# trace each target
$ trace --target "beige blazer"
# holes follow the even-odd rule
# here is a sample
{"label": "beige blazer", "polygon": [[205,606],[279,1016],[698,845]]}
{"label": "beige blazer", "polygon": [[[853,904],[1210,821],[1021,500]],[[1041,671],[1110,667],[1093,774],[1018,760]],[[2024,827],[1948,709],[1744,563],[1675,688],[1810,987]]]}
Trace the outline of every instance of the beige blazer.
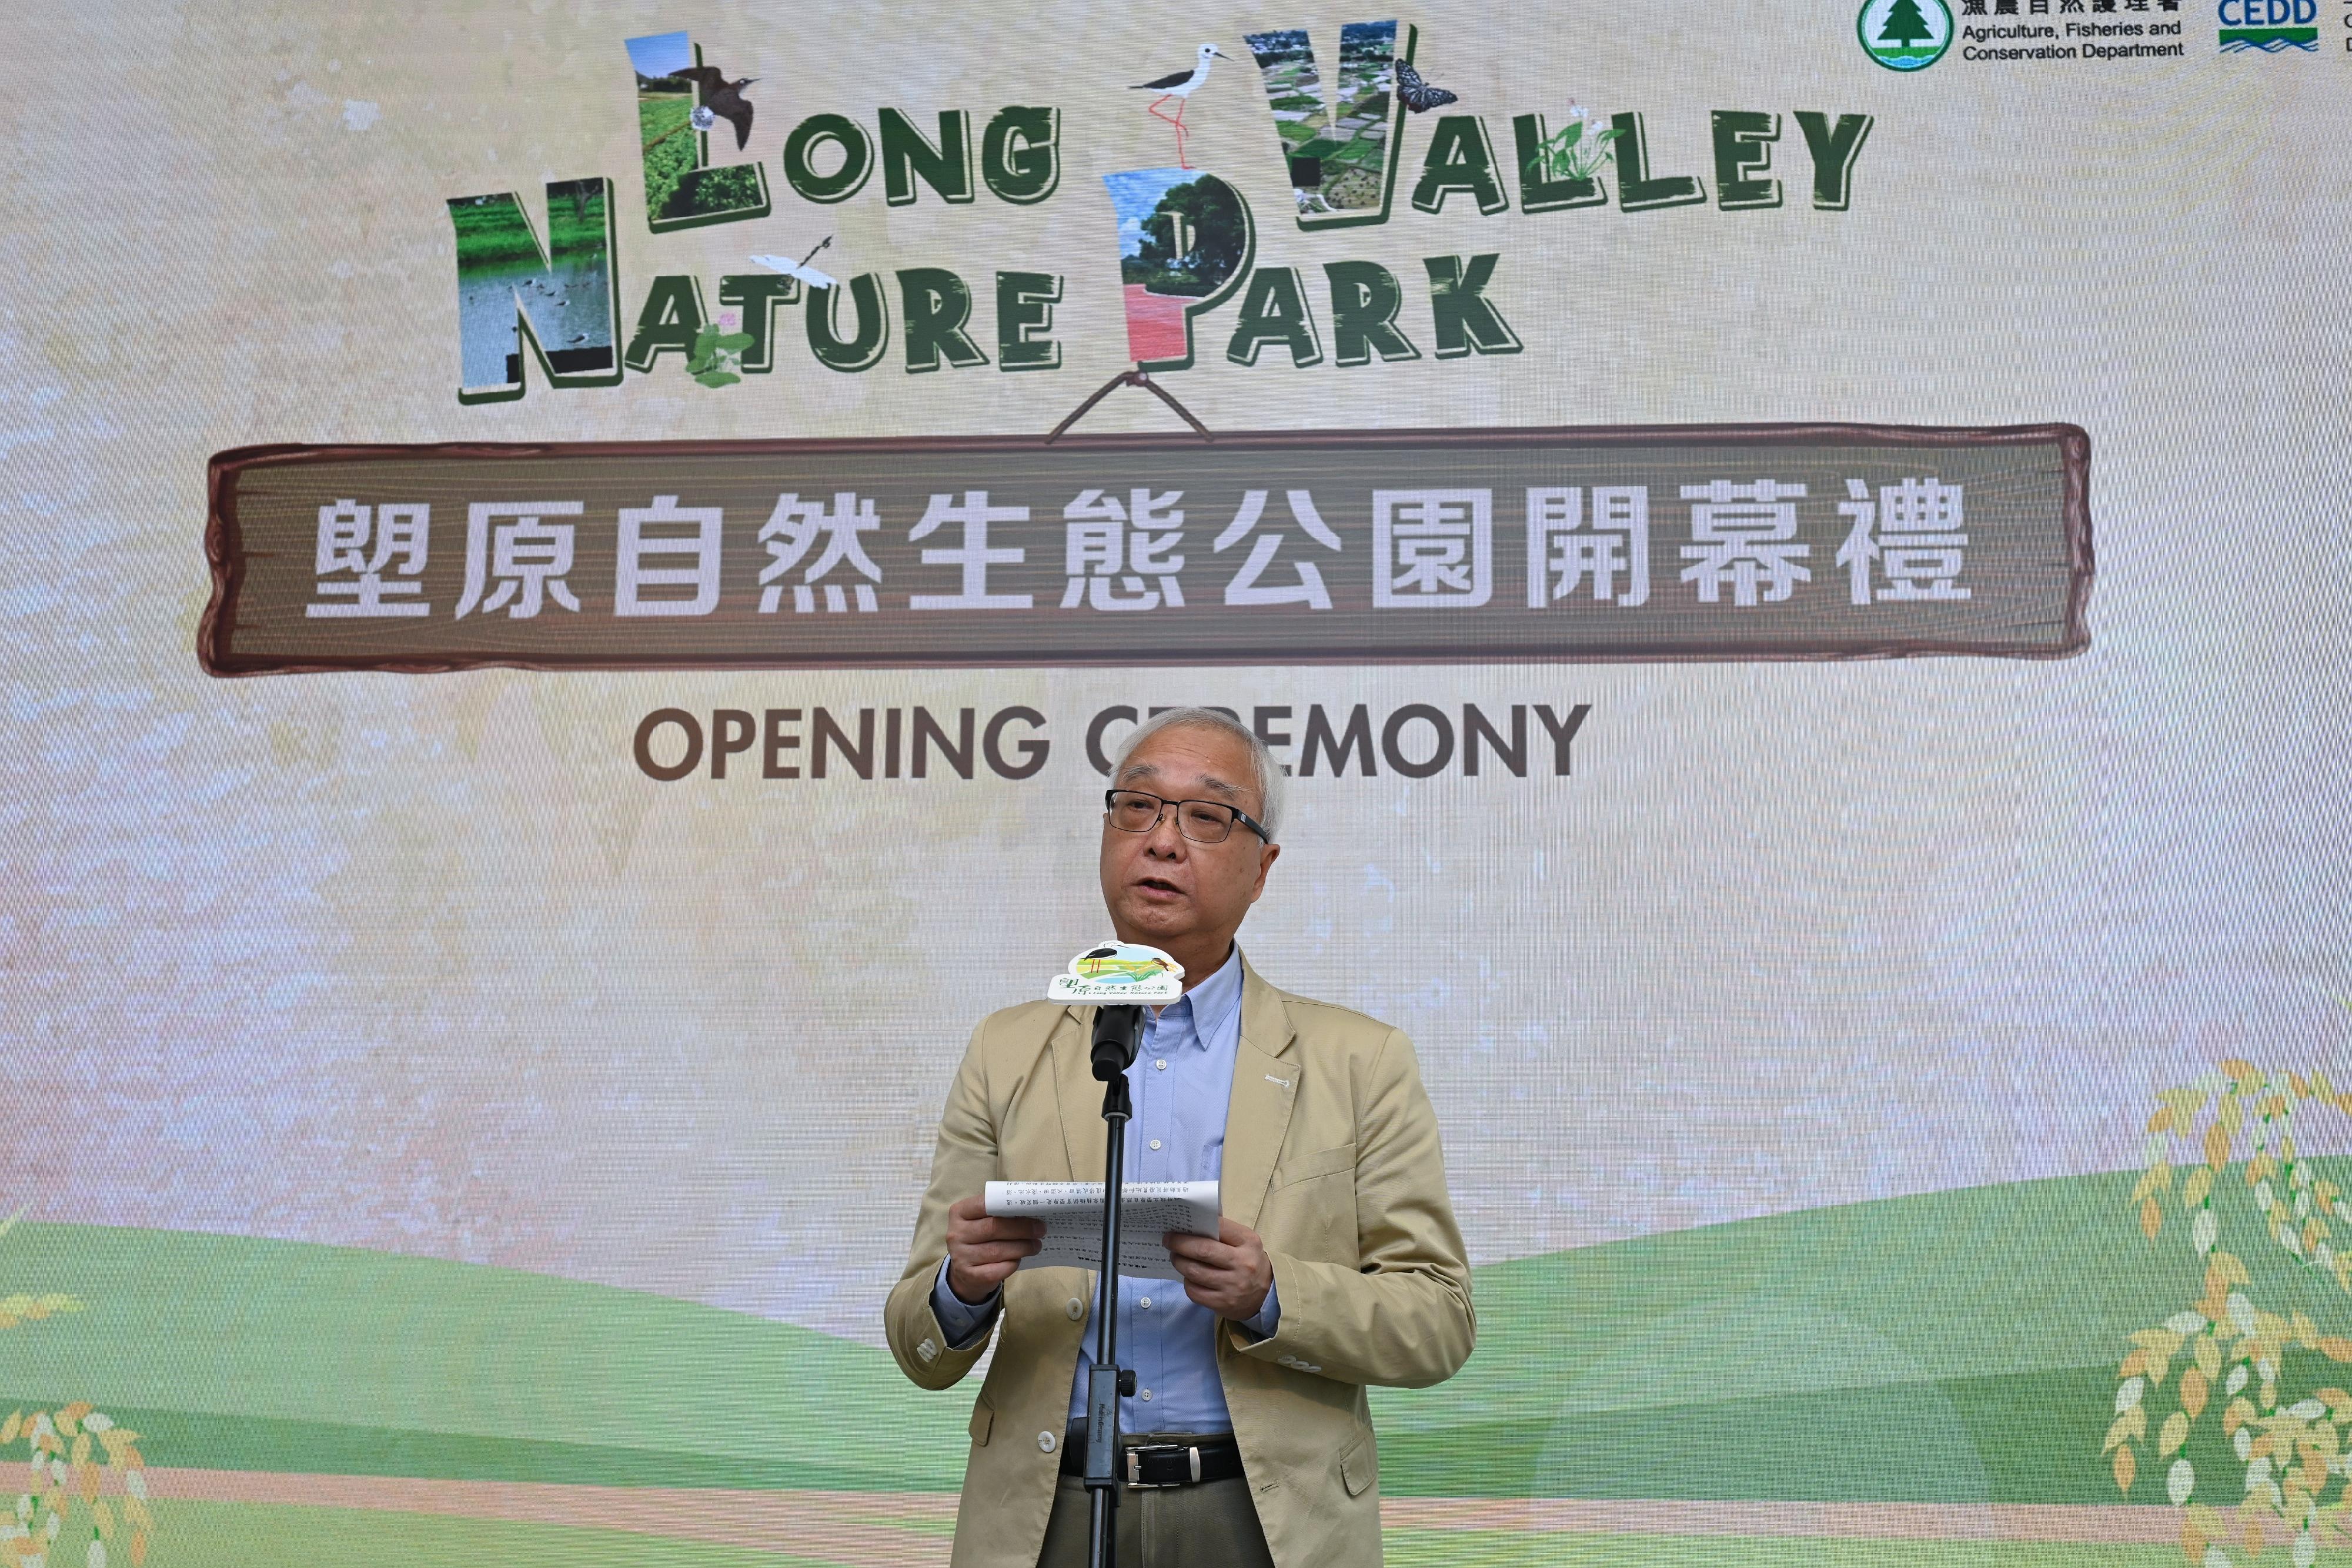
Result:
{"label": "beige blazer", "polygon": [[[1284,993],[1244,964],[1241,1027],[1223,1157],[1223,1212],[1259,1233],[1271,1259],[1282,1309],[1277,1334],[1259,1341],[1226,1323],[1216,1343],[1216,1364],[1263,1529],[1278,1568],[1357,1568],[1381,1561],[1377,1453],[1365,1385],[1433,1385],[1461,1368],[1475,1343],[1469,1267],[1447,1193],[1438,1132],[1409,1040],[1400,1030],[1341,1008]],[[1106,1149],[1100,1086],[1089,1074],[1092,1009],[1036,1002],[996,1011],[976,1029],[948,1097],[908,1265],[885,1306],[887,1343],[907,1377],[929,1390],[950,1387],[980,1359],[989,1336],[953,1351],[930,1303],[951,1204],[992,1179],[1101,1180]],[[1072,1268],[1035,1268],[1013,1274],[990,1332],[1000,1342],[970,1420],[971,1448],[952,1552],[953,1568],[1034,1568],[1053,1502],[1069,1396],[1095,1275]]]}

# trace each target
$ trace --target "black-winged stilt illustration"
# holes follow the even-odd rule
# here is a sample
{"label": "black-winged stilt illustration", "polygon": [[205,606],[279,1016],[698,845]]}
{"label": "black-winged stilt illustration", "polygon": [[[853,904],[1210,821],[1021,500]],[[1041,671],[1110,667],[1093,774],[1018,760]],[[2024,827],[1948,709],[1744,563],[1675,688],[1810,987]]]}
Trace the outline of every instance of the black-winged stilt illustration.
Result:
{"label": "black-winged stilt illustration", "polygon": [[[1213,59],[1225,58],[1213,44],[1203,43],[1197,51],[1195,66],[1190,69],[1133,86],[1133,90],[1151,90],[1160,94],[1147,111],[1175,127],[1179,168],[1191,169],[1184,152],[1187,129],[1182,116],[1190,95],[1207,81]],[[1180,105],[1172,117],[1160,112],[1161,106],[1172,97]]]}

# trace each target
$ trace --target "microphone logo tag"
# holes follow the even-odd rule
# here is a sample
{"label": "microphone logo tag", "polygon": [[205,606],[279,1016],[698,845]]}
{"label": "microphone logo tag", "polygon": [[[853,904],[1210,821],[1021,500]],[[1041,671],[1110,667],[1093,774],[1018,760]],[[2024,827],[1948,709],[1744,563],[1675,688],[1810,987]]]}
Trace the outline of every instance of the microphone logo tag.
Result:
{"label": "microphone logo tag", "polygon": [[1154,947],[1113,940],[1095,945],[1072,959],[1066,971],[1050,980],[1045,1000],[1066,1003],[1155,1004],[1173,1002],[1182,996],[1183,967],[1169,955]]}

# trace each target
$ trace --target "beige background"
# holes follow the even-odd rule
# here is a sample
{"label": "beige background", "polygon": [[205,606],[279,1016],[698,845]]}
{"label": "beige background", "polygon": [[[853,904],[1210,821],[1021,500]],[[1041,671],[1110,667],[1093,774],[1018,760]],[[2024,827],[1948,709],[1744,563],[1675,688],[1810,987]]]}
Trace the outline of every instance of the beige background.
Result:
{"label": "beige background", "polygon": [[[1286,854],[1244,942],[1270,978],[1390,1018],[1420,1040],[1475,1261],[1798,1207],[2133,1163],[2135,1106],[2213,1052],[2330,1061],[2345,1042],[2347,972],[2341,410],[2352,59],[2221,56],[2192,3],[2186,61],[1881,70],[1854,46],[1850,5],[1534,4],[1422,9],[1422,65],[1507,147],[1512,112],[1641,109],[1656,166],[1708,177],[1711,108],[1874,113],[1850,213],[1815,212],[1793,122],[1779,150],[1792,204],[1774,213],[1398,214],[1385,228],[1297,234],[1254,74],[1224,66],[1192,103],[1191,154],[1249,194],[1265,264],[1378,258],[1408,280],[1407,330],[1428,348],[1421,256],[1499,250],[1495,298],[1529,346],[1520,357],[1338,370],[1204,363],[1169,382],[1213,426],[1837,420],[1972,424],[2072,420],[2091,431],[2098,569],[2090,653],[2069,662],[1719,666],[205,680],[194,663],[206,455],[256,441],[680,438],[1045,430],[1124,361],[1104,172],[1164,162],[1170,141],[1123,84],[1176,68],[1199,40],[1307,21],[1327,53],[1353,11],[1021,5],[74,7],[12,19],[0,329],[0,604],[8,648],[0,728],[0,1015],[18,1182],[43,1216],[346,1242],[526,1267],[693,1297],[875,1340],[953,1059],[978,1012],[1025,996],[1099,926],[1082,721],[1106,702],[1594,704],[1572,779],[1300,781]],[[603,172],[617,183],[625,312],[656,272],[718,273],[835,233],[835,267],[1063,272],[1061,373],[830,374],[788,341],[774,374],[712,393],[666,364],[617,388],[461,409],[447,197]],[[1055,103],[1066,111],[1064,186],[1045,206],[803,206],[778,179],[773,218],[656,239],[645,233],[624,37],[681,26],[754,89],[761,158],[807,112]],[[649,782],[627,746],[651,707],[1036,706],[1058,744],[1032,782]],[[1127,392],[1091,427],[1163,428],[1165,413]]]}

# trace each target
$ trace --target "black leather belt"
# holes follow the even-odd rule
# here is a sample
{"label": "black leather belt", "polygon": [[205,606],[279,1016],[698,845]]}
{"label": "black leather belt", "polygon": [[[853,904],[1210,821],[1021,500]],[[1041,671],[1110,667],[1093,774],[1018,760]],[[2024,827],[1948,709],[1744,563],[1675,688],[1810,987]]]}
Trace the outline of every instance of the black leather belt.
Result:
{"label": "black leather belt", "polygon": [[[1229,1433],[1199,1436],[1164,1435],[1122,1438],[1118,1468],[1129,1489],[1178,1487],[1243,1477],[1244,1473],[1236,1440]],[[1087,1461],[1087,1422],[1071,1423],[1061,1448],[1060,1474],[1083,1478]]]}

